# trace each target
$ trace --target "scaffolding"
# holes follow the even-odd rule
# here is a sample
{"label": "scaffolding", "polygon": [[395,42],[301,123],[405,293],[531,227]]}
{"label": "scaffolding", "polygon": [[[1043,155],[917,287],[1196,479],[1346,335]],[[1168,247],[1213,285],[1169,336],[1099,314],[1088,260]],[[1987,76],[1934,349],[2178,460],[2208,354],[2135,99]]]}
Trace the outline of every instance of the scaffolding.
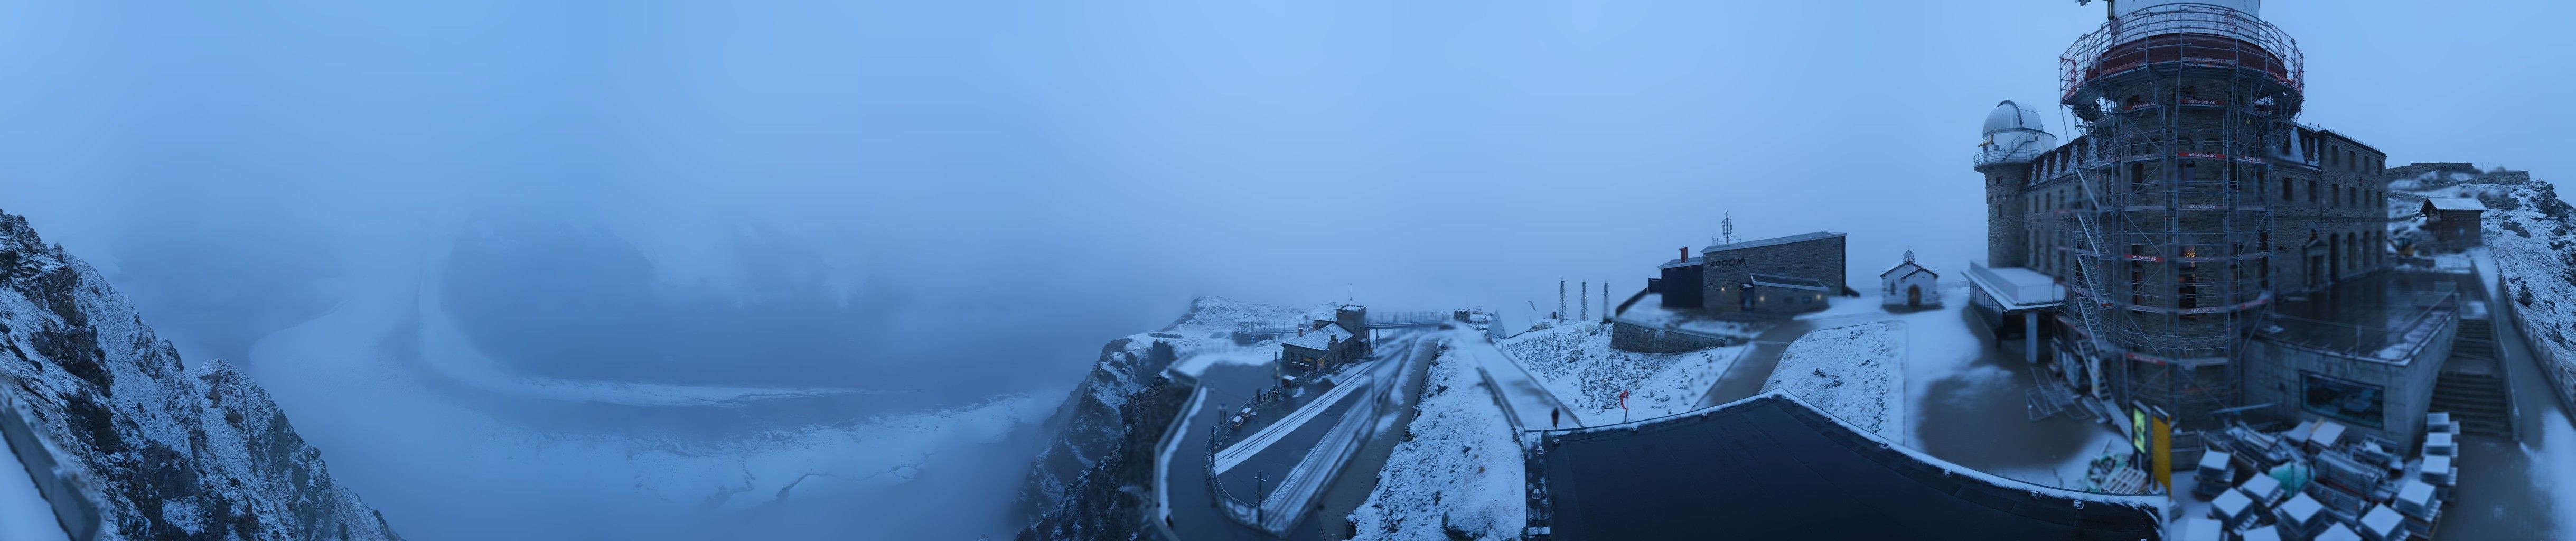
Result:
{"label": "scaffolding", "polygon": [[2062,102],[2081,136],[2070,143],[2083,202],[2058,214],[2066,255],[2079,280],[2065,307],[2083,335],[2067,342],[2105,378],[2112,399],[2163,408],[2184,424],[2204,423],[2212,412],[2239,402],[2244,372],[2238,354],[2271,301],[2272,210],[2264,190],[2274,159],[2288,151],[2302,99],[2302,60],[2294,41],[2275,27],[2243,12],[2207,4],[2179,4],[2149,8],[2118,17],[2077,41],[2061,59]]}

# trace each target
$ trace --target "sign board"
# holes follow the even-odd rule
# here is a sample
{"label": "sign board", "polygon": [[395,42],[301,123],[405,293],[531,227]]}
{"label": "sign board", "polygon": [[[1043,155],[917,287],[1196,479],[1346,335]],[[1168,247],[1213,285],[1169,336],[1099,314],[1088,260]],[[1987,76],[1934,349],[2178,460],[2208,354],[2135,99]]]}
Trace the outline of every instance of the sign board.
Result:
{"label": "sign board", "polygon": [[2148,452],[2148,434],[2149,426],[2147,413],[2144,409],[2133,408],[2131,412],[2131,438],[2135,451],[2142,454]]}

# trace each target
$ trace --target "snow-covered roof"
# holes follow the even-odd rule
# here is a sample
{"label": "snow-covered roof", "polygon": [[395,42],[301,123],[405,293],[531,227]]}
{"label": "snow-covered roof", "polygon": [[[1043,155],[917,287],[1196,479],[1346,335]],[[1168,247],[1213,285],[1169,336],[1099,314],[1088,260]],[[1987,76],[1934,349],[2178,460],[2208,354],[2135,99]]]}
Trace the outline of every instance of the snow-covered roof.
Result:
{"label": "snow-covered roof", "polygon": [[1703,264],[1704,259],[1696,257],[1684,259],[1678,259],[1666,262],[1658,267],[1660,269],[1667,269],[1679,267],[1691,266]]}
{"label": "snow-covered roof", "polygon": [[1845,237],[1845,233],[1819,231],[1773,238],[1723,244],[1713,245],[1703,249],[1704,254],[1809,241]]}
{"label": "snow-covered roof", "polygon": [[[1954,464],[1847,424],[1788,392],[1775,389],[1750,398],[1692,412],[1641,421],[1542,433],[1539,439],[1546,448],[1539,466],[1549,489],[1545,503],[1552,533],[1562,539],[1692,539],[1716,536],[1755,539],[1893,539],[1970,537],[1996,539],[2159,539],[2166,498],[2093,494],[2016,481]],[[1710,487],[1760,487],[1753,490],[1714,490]]]}
{"label": "snow-covered roof", "polygon": [[1337,325],[1328,324],[1283,341],[1283,345],[1296,346],[1316,350],[1328,350],[1333,342],[1350,339],[1354,334]]}
{"label": "snow-covered roof", "polygon": [[1893,277],[1900,277],[1911,269],[1923,269],[1921,265],[1909,260],[1902,262],[1898,265],[1884,272],[1879,276],[1883,279]]}
{"label": "snow-covered roof", "polygon": [[1754,273],[1750,275],[1750,283],[1756,286],[1819,291],[1831,291],[1821,281],[1812,279],[1778,275]]}
{"label": "snow-covered roof", "polygon": [[2435,210],[2448,211],[2483,211],[2488,210],[2480,201],[2470,198],[2438,197],[2428,197],[2425,204]]}
{"label": "snow-covered roof", "polygon": [[1995,268],[1972,262],[1967,275],[1972,285],[2004,305],[2007,310],[2032,309],[2060,305],[2065,297],[2064,292],[2051,277],[2025,268],[2011,267]]}

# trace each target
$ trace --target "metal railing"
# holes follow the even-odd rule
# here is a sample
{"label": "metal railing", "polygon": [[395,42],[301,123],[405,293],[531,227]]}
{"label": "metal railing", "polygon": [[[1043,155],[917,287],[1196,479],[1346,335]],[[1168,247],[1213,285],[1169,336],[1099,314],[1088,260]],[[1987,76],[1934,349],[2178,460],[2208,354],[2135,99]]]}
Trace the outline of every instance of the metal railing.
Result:
{"label": "metal railing", "polygon": [[2302,325],[2329,329],[2326,333],[2306,332],[2302,338],[2292,338],[2275,335],[2270,340],[2283,344],[2344,355],[2358,359],[2389,363],[2405,363],[2431,344],[2431,336],[2448,326],[2454,326],[2459,318],[2459,292],[2440,292],[2440,297],[2423,310],[2394,325],[2379,327],[2303,318],[2275,313],[2274,317],[2295,321]]}
{"label": "metal railing", "polygon": [[76,469],[57,460],[64,453],[41,433],[40,426],[11,389],[20,388],[12,376],[0,375],[9,384],[0,388],[0,441],[0,446],[11,452],[33,481],[39,494],[46,500],[60,526],[72,541],[88,541],[98,538],[104,527],[102,504],[98,499],[98,491]]}
{"label": "metal railing", "polygon": [[[2175,4],[2144,9],[2115,18],[2075,41],[2061,58],[2061,96],[2073,98],[2083,84],[2096,77],[2154,63],[2177,62],[2221,63],[2257,69],[2295,90],[2303,91],[2304,73],[2303,55],[2293,38],[2276,27],[2248,13],[2225,7],[2202,4]],[[2182,34],[2200,34],[2227,38],[2240,43],[2173,40],[2169,43],[2149,43],[2147,38]],[[2260,53],[2249,59],[2246,53]]]}

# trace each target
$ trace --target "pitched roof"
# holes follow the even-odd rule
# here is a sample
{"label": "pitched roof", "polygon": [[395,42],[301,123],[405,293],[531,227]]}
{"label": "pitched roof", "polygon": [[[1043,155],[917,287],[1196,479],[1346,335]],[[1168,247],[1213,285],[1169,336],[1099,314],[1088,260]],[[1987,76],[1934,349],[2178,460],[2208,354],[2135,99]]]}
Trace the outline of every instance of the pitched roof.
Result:
{"label": "pitched roof", "polygon": [[1350,339],[1354,334],[1337,325],[1332,325],[1328,324],[1283,341],[1282,345],[1296,346],[1320,351],[1328,350],[1335,341]]}
{"label": "pitched roof", "polygon": [[1754,539],[2091,539],[2124,541],[2160,538],[2162,497],[2090,494],[2010,480],[1953,464],[1853,427],[1784,391],[1775,390],[1717,407],[1652,420],[1546,433],[1543,452],[1526,454],[1549,488],[1543,500],[1554,536],[1565,539],[1691,539],[1725,531],[1727,537]]}
{"label": "pitched roof", "polygon": [[1884,272],[1879,276],[1883,279],[1888,278],[1892,275],[1896,275],[1901,278],[1900,271],[1907,271],[1909,268],[1918,270],[1924,268],[1912,260],[1902,262],[1898,265]]}
{"label": "pitched roof", "polygon": [[1896,279],[1904,279],[1916,274],[1927,274],[1937,281],[1939,274],[1927,268],[1920,268],[1918,267],[1911,272],[1896,277]]}
{"label": "pitched roof", "polygon": [[2426,204],[2436,210],[2449,211],[2483,211],[2488,209],[2481,202],[2475,199],[2467,198],[2437,197],[2427,197]]}

